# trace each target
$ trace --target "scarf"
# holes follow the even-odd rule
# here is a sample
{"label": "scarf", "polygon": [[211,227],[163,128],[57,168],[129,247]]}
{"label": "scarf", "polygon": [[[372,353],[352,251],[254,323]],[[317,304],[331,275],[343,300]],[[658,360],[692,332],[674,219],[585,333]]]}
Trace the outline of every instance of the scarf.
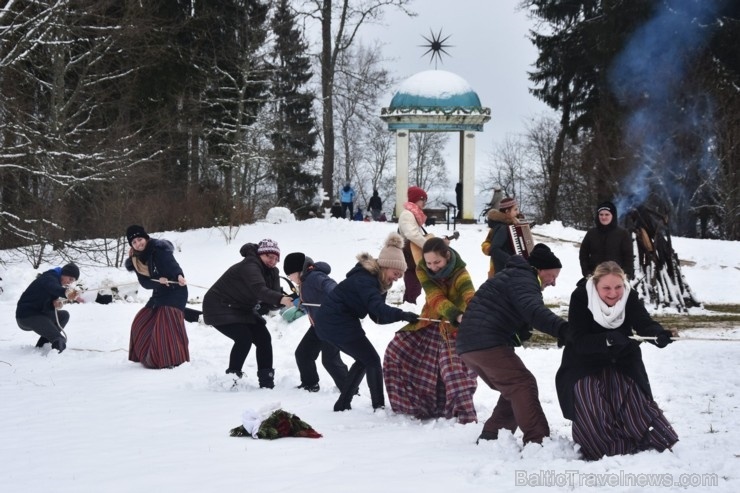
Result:
{"label": "scarf", "polygon": [[425,265],[425,269],[430,279],[435,280],[444,280],[450,277],[454,271],[457,260],[457,256],[454,251],[450,250],[450,258],[445,266],[439,272],[435,273],[431,272]]}
{"label": "scarf", "polygon": [[588,308],[591,312],[596,323],[607,329],[614,329],[619,327],[624,323],[625,317],[625,309],[630,289],[629,284],[624,283],[624,293],[622,297],[614,306],[610,307],[603,302],[599,296],[595,285],[592,278],[587,280],[586,288],[588,299]]}
{"label": "scarf", "polygon": [[426,222],[427,218],[422,209],[418,207],[415,203],[409,202],[404,203],[404,208],[409,211],[413,214],[419,226],[423,226]]}

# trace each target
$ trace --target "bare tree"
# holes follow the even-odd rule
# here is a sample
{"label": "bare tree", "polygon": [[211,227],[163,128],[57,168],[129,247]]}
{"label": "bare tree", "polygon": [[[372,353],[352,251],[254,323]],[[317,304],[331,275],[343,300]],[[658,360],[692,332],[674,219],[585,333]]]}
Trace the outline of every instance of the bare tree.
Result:
{"label": "bare tree", "polygon": [[335,121],[334,108],[335,100],[334,87],[339,57],[352,46],[362,25],[367,22],[378,22],[382,19],[384,8],[395,7],[410,15],[416,15],[406,9],[411,0],[303,0],[302,14],[308,18],[319,22],[321,27],[321,46],[319,60],[321,68],[322,136],[323,146],[322,187],[330,201],[334,195],[335,145]]}
{"label": "bare tree", "polygon": [[441,193],[445,190],[450,188],[449,180],[443,153],[449,139],[449,133],[433,132],[411,132],[409,144],[409,183],[423,188],[430,194],[437,192]]}

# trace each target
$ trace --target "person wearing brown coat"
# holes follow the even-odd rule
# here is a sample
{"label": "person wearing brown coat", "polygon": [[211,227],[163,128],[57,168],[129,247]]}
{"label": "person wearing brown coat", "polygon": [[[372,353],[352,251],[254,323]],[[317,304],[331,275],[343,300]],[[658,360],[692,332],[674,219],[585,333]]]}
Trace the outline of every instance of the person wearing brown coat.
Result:
{"label": "person wearing brown coat", "polygon": [[258,244],[246,243],[240,250],[243,260],[231,266],[204,295],[203,304],[203,320],[234,341],[226,374],[233,374],[240,379],[243,375],[242,368],[253,343],[255,344],[259,384],[261,388],[274,388],[274,375],[271,337],[263,317],[270,309],[282,305],[287,307],[292,306],[292,298],[282,293],[279,281],[279,271],[276,266],[280,256],[280,251],[276,241],[265,239]]}

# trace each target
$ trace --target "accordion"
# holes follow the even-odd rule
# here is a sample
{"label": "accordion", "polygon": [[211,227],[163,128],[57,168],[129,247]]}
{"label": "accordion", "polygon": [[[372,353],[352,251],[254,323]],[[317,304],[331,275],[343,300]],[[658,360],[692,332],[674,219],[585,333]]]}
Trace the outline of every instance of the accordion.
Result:
{"label": "accordion", "polygon": [[515,254],[528,258],[530,253],[534,247],[534,243],[528,222],[517,224],[509,225],[509,238]]}

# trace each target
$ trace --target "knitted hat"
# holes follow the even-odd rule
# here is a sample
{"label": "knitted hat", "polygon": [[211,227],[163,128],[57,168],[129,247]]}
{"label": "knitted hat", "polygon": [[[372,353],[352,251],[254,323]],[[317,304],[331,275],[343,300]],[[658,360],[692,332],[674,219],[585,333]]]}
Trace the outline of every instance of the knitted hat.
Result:
{"label": "knitted hat", "polygon": [[413,186],[408,188],[407,194],[408,202],[414,203],[420,200],[427,200],[428,198],[426,192],[420,187]]}
{"label": "knitted hat", "polygon": [[517,206],[517,203],[515,199],[510,197],[505,197],[507,198],[502,199],[498,207],[499,210],[504,210],[509,209],[515,206]]}
{"label": "knitted hat", "polygon": [[277,243],[273,240],[269,239],[264,239],[259,242],[257,250],[257,255],[268,254],[272,253],[277,255],[279,261],[280,255],[280,250]]}
{"label": "knitted hat", "polygon": [[538,243],[533,248],[529,255],[528,260],[529,264],[539,270],[554,269],[562,268],[562,265],[560,261],[552,252],[548,246],[542,243]]}
{"label": "knitted hat", "polygon": [[138,225],[132,225],[127,228],[126,235],[129,245],[133,244],[132,243],[133,239],[140,237],[149,240],[150,238],[142,226]]}
{"label": "knitted hat", "polygon": [[298,252],[293,252],[286,256],[283,262],[283,269],[286,275],[290,275],[294,273],[298,273],[302,272],[304,263],[306,259],[305,254]]}
{"label": "knitted hat", "polygon": [[68,263],[62,267],[61,271],[61,275],[68,276],[74,278],[75,280],[79,279],[80,275],[80,271],[78,267],[73,263]]}
{"label": "knitted hat", "polygon": [[596,213],[598,216],[598,213],[604,210],[605,210],[609,211],[615,218],[617,216],[617,212],[616,207],[612,202],[608,201],[604,201],[597,206],[597,210]]}
{"label": "knitted hat", "polygon": [[402,249],[404,244],[403,238],[397,233],[394,232],[389,234],[384,246],[381,250],[377,258],[378,264],[382,267],[396,269],[402,271],[406,271],[407,267]]}

